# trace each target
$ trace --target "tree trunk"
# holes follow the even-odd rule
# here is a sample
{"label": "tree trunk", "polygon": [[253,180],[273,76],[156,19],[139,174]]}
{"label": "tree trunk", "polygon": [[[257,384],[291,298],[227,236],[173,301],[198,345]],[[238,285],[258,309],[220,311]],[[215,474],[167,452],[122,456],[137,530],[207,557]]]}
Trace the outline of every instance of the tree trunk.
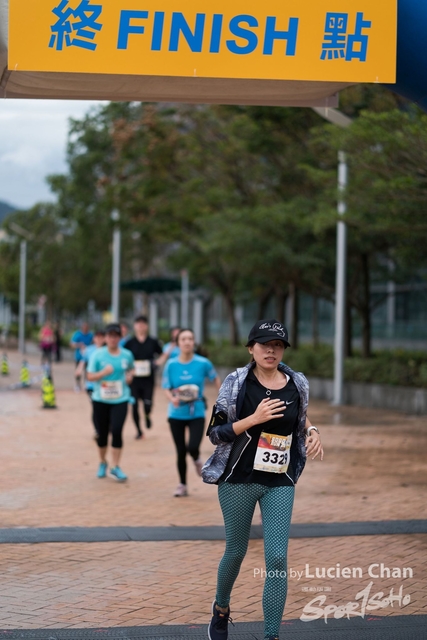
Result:
{"label": "tree trunk", "polygon": [[316,348],[319,346],[319,316],[318,309],[319,305],[317,296],[313,296],[312,301],[312,335],[313,347]]}
{"label": "tree trunk", "polygon": [[350,303],[347,298],[346,302],[345,315],[345,343],[344,347],[345,353],[345,357],[353,357],[352,338],[352,307]]}
{"label": "tree trunk", "polygon": [[290,343],[293,349],[298,349],[298,291],[294,283],[291,282],[289,285],[289,296],[291,300],[291,324],[290,339]]}
{"label": "tree trunk", "polygon": [[369,258],[367,254],[362,254],[362,293],[363,297],[362,312],[362,354],[363,358],[370,358],[372,354],[371,351],[371,320],[370,297],[370,285]]}
{"label": "tree trunk", "polygon": [[203,329],[204,341],[205,343],[209,342],[210,335],[209,332],[209,324],[208,320],[209,316],[209,312],[212,302],[212,297],[210,297],[203,300]]}
{"label": "tree trunk", "polygon": [[223,294],[226,305],[229,322],[230,330],[230,338],[231,344],[235,346],[239,344],[239,332],[237,323],[235,315],[235,305],[234,298],[229,294]]}
{"label": "tree trunk", "polygon": [[282,288],[278,288],[275,292],[275,317],[278,322],[284,324],[285,320],[285,304],[287,295]]}
{"label": "tree trunk", "polygon": [[264,291],[264,292],[258,299],[258,312],[257,319],[259,320],[265,318],[266,313],[266,309],[269,301],[272,294],[272,289],[268,289]]}

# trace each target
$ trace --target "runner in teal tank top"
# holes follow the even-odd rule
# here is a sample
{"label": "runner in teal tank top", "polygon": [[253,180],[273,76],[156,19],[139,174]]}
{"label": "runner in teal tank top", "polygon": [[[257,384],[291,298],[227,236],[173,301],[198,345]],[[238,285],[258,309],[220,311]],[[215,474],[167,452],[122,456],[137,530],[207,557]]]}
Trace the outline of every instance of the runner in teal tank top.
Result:
{"label": "runner in teal tank top", "polygon": [[[162,381],[162,386],[165,390],[169,402],[168,409],[168,419],[177,452],[177,464],[180,482],[174,493],[175,497],[187,496],[187,469],[186,458],[188,452],[192,458],[197,474],[201,475],[202,462],[199,451],[200,443],[204,433],[205,415],[205,404],[203,396],[205,379],[214,382],[218,390],[220,386],[220,380],[212,363],[206,358],[195,354],[195,341],[193,332],[187,328],[179,331],[177,338],[177,345],[180,351],[179,356],[168,360],[165,366]],[[187,426],[189,431],[189,440],[186,444],[186,432]]]}
{"label": "runner in teal tank top", "polygon": [[105,478],[108,466],[107,458],[106,460],[109,432],[112,437],[111,450],[112,466],[109,473],[117,480],[122,482],[127,480],[127,476],[121,469],[119,465],[122,451],[122,432],[127,413],[128,404],[132,398],[129,386],[133,377],[134,358],[131,352],[119,346],[121,335],[120,325],[115,323],[106,326],[106,346],[96,350],[90,358],[87,370],[87,378],[94,386],[92,397],[94,421],[96,425],[98,450],[100,455],[100,462],[98,470],[98,478]]}

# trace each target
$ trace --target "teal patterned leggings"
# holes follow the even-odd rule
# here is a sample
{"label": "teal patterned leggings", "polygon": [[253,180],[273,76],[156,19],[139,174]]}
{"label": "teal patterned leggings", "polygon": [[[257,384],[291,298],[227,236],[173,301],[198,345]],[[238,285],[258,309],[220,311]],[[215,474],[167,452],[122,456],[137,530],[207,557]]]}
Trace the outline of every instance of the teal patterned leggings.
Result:
{"label": "teal patterned leggings", "polygon": [[266,576],[263,597],[263,606],[265,625],[265,637],[278,635],[287,595],[287,551],[290,525],[294,496],[294,486],[269,487],[255,483],[245,484],[235,484],[223,482],[219,484],[218,493],[225,525],[226,537],[226,549],[218,569],[218,576],[216,602],[221,607],[228,607],[232,589],[247,551],[252,520],[256,504],[259,500],[261,510],[264,534],[264,547]]}

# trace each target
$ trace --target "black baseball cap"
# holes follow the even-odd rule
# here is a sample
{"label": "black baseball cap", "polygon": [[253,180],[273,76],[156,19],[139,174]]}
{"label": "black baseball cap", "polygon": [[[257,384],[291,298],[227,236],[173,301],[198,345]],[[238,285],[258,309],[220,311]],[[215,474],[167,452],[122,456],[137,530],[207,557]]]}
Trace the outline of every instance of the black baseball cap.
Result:
{"label": "black baseball cap", "polygon": [[287,348],[291,346],[288,340],[288,332],[285,326],[281,323],[274,319],[269,320],[261,320],[256,323],[255,324],[250,331],[247,344],[244,346],[249,346],[251,342],[255,342],[263,344],[272,340],[281,340]]}
{"label": "black baseball cap", "polygon": [[142,322],[146,324],[148,324],[148,318],[146,316],[142,315],[139,315],[135,318],[134,323]]}
{"label": "black baseball cap", "polygon": [[116,323],[111,323],[106,326],[105,331],[106,334],[111,333],[115,333],[119,335],[120,337],[122,334],[120,324]]}

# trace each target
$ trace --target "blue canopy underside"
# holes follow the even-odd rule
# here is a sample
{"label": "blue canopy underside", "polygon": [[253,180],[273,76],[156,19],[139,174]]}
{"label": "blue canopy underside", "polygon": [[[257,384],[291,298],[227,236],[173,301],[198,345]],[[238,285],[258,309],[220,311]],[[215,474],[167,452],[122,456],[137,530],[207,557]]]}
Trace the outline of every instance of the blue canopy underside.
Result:
{"label": "blue canopy underside", "polygon": [[397,52],[397,83],[384,86],[416,103],[425,110],[427,110],[427,48],[426,44],[427,28],[427,0],[398,0],[398,29]]}

